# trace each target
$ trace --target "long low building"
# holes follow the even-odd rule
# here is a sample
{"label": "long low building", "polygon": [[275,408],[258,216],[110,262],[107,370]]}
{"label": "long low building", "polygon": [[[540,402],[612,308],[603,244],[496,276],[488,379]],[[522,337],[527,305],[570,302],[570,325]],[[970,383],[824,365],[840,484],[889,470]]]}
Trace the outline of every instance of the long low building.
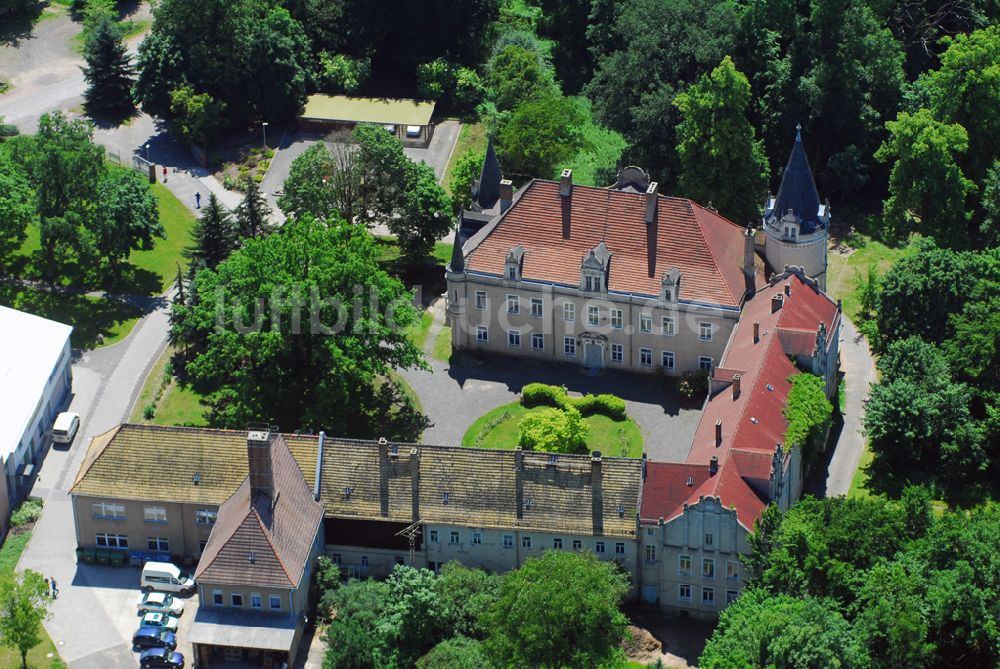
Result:
{"label": "long low building", "polygon": [[299,116],[299,125],[307,131],[329,132],[342,129],[348,130],[361,123],[380,124],[407,146],[426,147],[432,139],[434,127],[432,119],[436,103],[432,101],[384,98],[367,98],[315,94],[308,97],[304,110]]}
{"label": "long low building", "polygon": [[3,475],[0,479],[0,538],[5,534],[10,511],[30,488],[34,473],[49,444],[52,426],[56,415],[69,404],[72,382],[70,337],[73,327],[0,305],[0,462],[3,466]]}

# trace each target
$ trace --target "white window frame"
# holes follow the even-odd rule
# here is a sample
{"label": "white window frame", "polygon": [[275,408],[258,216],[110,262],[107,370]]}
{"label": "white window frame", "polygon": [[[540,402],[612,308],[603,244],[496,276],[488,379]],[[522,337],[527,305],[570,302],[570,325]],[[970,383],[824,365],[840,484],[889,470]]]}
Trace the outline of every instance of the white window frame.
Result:
{"label": "white window frame", "polygon": [[164,507],[153,505],[144,505],[143,511],[144,513],[144,522],[149,523],[154,523],[165,524],[167,521],[167,517],[166,508]]}
{"label": "white window frame", "polygon": [[665,369],[671,370],[675,369],[676,362],[676,358],[674,352],[670,351],[661,351],[661,366]]}
{"label": "white window frame", "polygon": [[597,541],[595,544],[595,553],[600,554],[605,554],[605,541]]}
{"label": "white window frame", "polygon": [[726,605],[728,606],[736,601],[739,595],[739,591],[731,590],[727,590],[726,597]]}
{"label": "white window frame", "polygon": [[699,356],[699,370],[705,370],[710,371],[713,369],[714,363],[713,358],[709,356]]}
{"label": "white window frame", "polygon": [[615,547],[615,555],[624,555],[626,551],[625,550],[625,544],[622,542],[616,542]]}
{"label": "white window frame", "polygon": [[639,358],[641,367],[652,367],[652,349],[648,348],[640,348],[639,351],[640,353]]}
{"label": "white window frame", "polygon": [[519,296],[514,294],[506,294],[507,310],[507,314],[519,314]]}
{"label": "white window frame", "polygon": [[514,539],[513,535],[507,534],[503,535],[502,544],[504,548],[514,548]]}
{"label": "white window frame", "polygon": [[562,538],[561,538],[555,537],[557,538],[553,538],[553,549],[560,550],[563,548],[563,542]]}
{"label": "white window frame", "polygon": [[476,328],[476,337],[478,343],[489,343],[488,327],[483,325],[477,325]]}
{"label": "white window frame", "polygon": [[571,323],[575,322],[575,303],[567,301],[563,303],[563,321]]}
{"label": "white window frame", "polygon": [[652,333],[652,314],[640,314],[640,333]]}
{"label": "white window frame", "polygon": [[727,564],[726,579],[729,581],[739,581],[740,577],[739,572],[739,561],[727,560],[726,566]]}
{"label": "white window frame", "polygon": [[521,537],[521,547],[525,549],[531,549],[532,543],[531,536],[526,535]]}
{"label": "white window frame", "polygon": [[715,579],[715,562],[714,558],[702,558],[702,578],[709,579]]}
{"label": "white window frame", "polygon": [[212,589],[212,605],[214,606],[221,607],[225,606],[224,598],[224,594],[222,590],[216,589]]}
{"label": "white window frame", "polygon": [[508,330],[507,335],[507,344],[508,348],[521,348],[521,335],[520,331],[516,330]]}
{"label": "white window frame", "polygon": [[714,535],[711,533],[705,533],[705,545],[708,546],[712,546],[714,543]]}
{"label": "white window frame", "polygon": [[250,592],[250,609],[262,609],[262,598],[260,593]]}
{"label": "white window frame", "polygon": [[661,331],[663,336],[676,336],[676,321],[674,317],[670,316],[664,316],[661,320]]}
{"label": "white window frame", "polygon": [[481,545],[483,536],[481,532],[473,532],[472,539],[472,545]]}
{"label": "white window frame", "polygon": [[449,534],[449,544],[460,544],[460,531],[451,530]]}
{"label": "white window frame", "polygon": [[98,547],[106,548],[129,549],[129,544],[128,535],[112,533],[97,533],[95,536],[95,543]]}
{"label": "white window frame", "polygon": [[[281,598],[279,595],[275,595],[271,594],[269,597],[269,609],[274,610],[281,610]],[[276,607],[275,602],[278,602]]]}
{"label": "white window frame", "polygon": [[624,348],[622,344],[612,343],[610,347],[611,362],[623,363],[624,357]]}
{"label": "white window frame", "polygon": [[702,586],[702,605],[715,607],[715,600],[714,587]]}
{"label": "white window frame", "polygon": [[564,356],[569,357],[576,357],[576,337],[564,337]]}
{"label": "white window frame", "polygon": [[127,518],[126,512],[124,504],[100,501],[92,504],[92,515],[97,518],[105,519],[122,520]]}
{"label": "white window frame", "polygon": [[[689,584],[678,584],[678,593],[677,595],[678,601],[689,602],[691,601],[691,590],[692,586]],[[686,589],[686,595],[684,594]]]}
{"label": "white window frame", "polygon": [[475,304],[477,309],[484,310],[488,308],[488,297],[486,291],[481,291],[477,290],[475,293]]}
{"label": "white window frame", "polygon": [[575,550],[582,550],[582,540],[572,540],[572,549]]}
{"label": "white window frame", "polygon": [[587,321],[588,325],[593,326],[600,326],[600,307],[596,305],[588,305],[587,310]]}
{"label": "white window frame", "polygon": [[615,308],[611,308],[610,311],[610,321],[612,329],[623,329],[624,326],[623,321],[623,310]]}
{"label": "white window frame", "polygon": [[[230,599],[230,603],[231,607],[236,608],[243,608],[243,598],[242,593],[232,592]],[[236,603],[238,597],[239,601],[239,604]]]}
{"label": "white window frame", "polygon": [[656,544],[646,544],[644,548],[645,561],[648,563],[656,563]]}
{"label": "white window frame", "polygon": [[215,524],[218,514],[217,510],[205,509],[196,509],[196,525],[211,526]]}
{"label": "white window frame", "polygon": [[169,539],[162,537],[147,537],[147,550],[152,551],[170,553],[169,544]]}
{"label": "white window frame", "polygon": [[532,317],[537,318],[542,318],[544,314],[543,300],[539,298],[531,298],[530,303],[530,312]]}
{"label": "white window frame", "polygon": [[437,529],[429,530],[429,541],[433,543],[439,543],[439,533]]}
{"label": "white window frame", "polygon": [[544,350],[544,333],[531,333],[531,346],[532,350]]}
{"label": "white window frame", "polygon": [[699,322],[699,339],[702,341],[712,341],[713,337],[714,328],[711,322]]}

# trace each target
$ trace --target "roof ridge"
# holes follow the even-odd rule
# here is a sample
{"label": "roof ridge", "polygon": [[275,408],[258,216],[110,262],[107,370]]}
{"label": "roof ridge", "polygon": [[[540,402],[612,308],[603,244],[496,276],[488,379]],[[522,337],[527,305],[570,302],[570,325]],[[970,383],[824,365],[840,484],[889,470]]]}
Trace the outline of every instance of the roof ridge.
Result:
{"label": "roof ridge", "polygon": [[[202,567],[200,559],[197,568],[197,573],[202,574],[212,567],[222,553],[222,550],[233,537],[246,519],[251,514],[249,509],[247,513],[243,518],[240,523],[234,524],[232,528],[228,533],[228,536],[223,539],[219,537],[222,542],[222,547],[216,551],[207,564]],[[214,534],[215,527],[213,527],[213,532]],[[203,550],[202,557],[205,555]]]}
{"label": "roof ridge", "polygon": [[[697,232],[709,255],[711,257],[713,266],[721,270],[722,266],[718,261],[713,251],[712,246],[706,239],[703,223],[697,214],[696,208],[702,212],[711,213],[717,216],[723,220],[735,226],[732,222],[719,215],[715,212],[711,212],[697,203],[690,199],[685,198],[689,205],[693,207],[692,213],[696,224]],[[744,296],[737,297],[733,292],[728,282],[720,272],[721,281],[733,302],[739,305]]]}

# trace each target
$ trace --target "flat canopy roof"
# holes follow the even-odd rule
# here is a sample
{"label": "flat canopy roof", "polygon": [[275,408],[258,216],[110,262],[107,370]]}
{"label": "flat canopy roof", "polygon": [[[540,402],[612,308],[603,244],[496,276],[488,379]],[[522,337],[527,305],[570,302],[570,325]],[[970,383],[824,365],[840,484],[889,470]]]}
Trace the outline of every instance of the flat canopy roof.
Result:
{"label": "flat canopy roof", "polygon": [[374,98],[361,98],[342,96],[332,96],[317,94],[308,97],[305,109],[299,118],[315,120],[341,121],[345,122],[428,126],[435,107],[435,102],[406,99]]}
{"label": "flat canopy roof", "polygon": [[39,406],[41,398],[55,367],[63,353],[73,327],[0,305],[0,463],[15,450]]}
{"label": "flat canopy roof", "polygon": [[287,616],[279,615],[256,614],[228,611],[216,611],[200,606],[188,633],[189,641],[194,644],[290,652],[295,634],[295,621]]}

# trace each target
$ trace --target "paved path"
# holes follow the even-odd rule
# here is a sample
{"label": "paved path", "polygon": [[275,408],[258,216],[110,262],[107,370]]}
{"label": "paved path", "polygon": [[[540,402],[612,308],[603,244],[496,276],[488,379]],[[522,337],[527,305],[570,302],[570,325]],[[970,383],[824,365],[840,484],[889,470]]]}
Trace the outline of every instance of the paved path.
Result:
{"label": "paved path", "polygon": [[584,374],[577,365],[528,361],[500,356],[481,359],[471,355],[457,356],[453,364],[432,359],[433,342],[444,321],[443,302],[440,298],[429,305],[435,318],[424,347],[431,370],[401,370],[401,374],[417,393],[431,425],[423,434],[423,443],[439,445],[459,445],[466,431],[481,415],[498,406],[518,400],[522,386],[533,381],[564,386],[573,393],[612,393],[625,399],[628,415],[636,421],[642,432],[648,457],[657,461],[683,461],[687,456],[700,415],[700,410],[681,409],[674,387],[657,376],[645,376],[609,371],[595,377]]}
{"label": "paved path", "polygon": [[862,432],[864,411],[864,403],[868,396],[870,387],[876,380],[874,361],[869,350],[866,339],[860,338],[853,324],[845,316],[841,346],[841,367],[845,374],[846,394],[843,427],[828,467],[825,491],[826,496],[847,495],[864,449],[865,439]]}

